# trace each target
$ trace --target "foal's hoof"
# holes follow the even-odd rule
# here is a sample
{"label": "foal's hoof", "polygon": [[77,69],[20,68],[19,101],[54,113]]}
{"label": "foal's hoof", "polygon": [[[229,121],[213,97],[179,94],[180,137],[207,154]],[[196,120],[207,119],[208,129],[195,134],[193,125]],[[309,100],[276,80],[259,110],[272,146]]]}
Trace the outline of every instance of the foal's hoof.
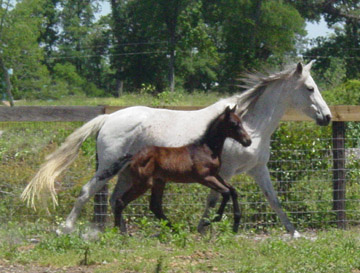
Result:
{"label": "foal's hoof", "polygon": [[152,235],[150,235],[150,238],[156,238],[160,237],[160,232],[158,232]]}
{"label": "foal's hoof", "polygon": [[220,222],[222,218],[219,214],[218,216],[216,216],[213,220],[213,222]]}
{"label": "foal's hoof", "polygon": [[211,222],[207,219],[202,219],[199,224],[197,228],[198,232],[201,234],[205,234],[208,229],[209,225],[210,227]]}

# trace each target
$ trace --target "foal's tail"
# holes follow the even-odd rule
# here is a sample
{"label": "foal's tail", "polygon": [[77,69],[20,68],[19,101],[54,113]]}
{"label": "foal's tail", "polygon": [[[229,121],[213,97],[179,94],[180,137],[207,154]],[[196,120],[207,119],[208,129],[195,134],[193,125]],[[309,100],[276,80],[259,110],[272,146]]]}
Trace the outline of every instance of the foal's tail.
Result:
{"label": "foal's tail", "polygon": [[27,205],[35,209],[36,208],[35,203],[36,199],[40,201],[47,202],[44,198],[45,194],[49,194],[53,202],[54,206],[58,205],[57,197],[54,185],[56,177],[70,165],[74,161],[83,142],[90,136],[98,133],[107,119],[109,115],[101,115],[91,120],[76,130],[66,138],[65,142],[54,152],[46,157],[46,160],[37,173],[24,190],[20,198],[27,203]]}
{"label": "foal's tail", "polygon": [[101,171],[102,172],[97,173],[97,177],[99,180],[108,179],[112,178],[114,176],[120,172],[121,172],[130,164],[133,157],[134,156],[130,154],[126,154],[126,155],[119,158],[108,168]]}

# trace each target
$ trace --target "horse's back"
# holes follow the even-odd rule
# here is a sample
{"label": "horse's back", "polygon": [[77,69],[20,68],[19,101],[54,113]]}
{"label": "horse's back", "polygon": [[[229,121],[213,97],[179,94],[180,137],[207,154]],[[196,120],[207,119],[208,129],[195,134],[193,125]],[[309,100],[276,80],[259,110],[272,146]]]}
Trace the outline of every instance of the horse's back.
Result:
{"label": "horse's back", "polygon": [[204,115],[202,110],[194,111],[179,111],[163,109],[158,109],[142,106],[136,106],[120,110],[110,115],[99,132],[97,141],[99,156],[105,158],[110,157],[115,159],[122,154],[130,153],[133,154],[145,147],[154,145],[158,146],[173,147],[185,145],[200,136],[204,131],[208,122],[212,119],[212,114]]}

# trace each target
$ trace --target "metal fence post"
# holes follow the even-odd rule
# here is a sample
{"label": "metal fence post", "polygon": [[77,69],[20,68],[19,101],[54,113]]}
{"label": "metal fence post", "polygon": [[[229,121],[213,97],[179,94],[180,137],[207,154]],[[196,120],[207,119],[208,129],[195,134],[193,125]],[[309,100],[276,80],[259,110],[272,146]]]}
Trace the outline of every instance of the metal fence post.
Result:
{"label": "metal fence post", "polygon": [[333,142],[333,209],[336,215],[337,224],[338,228],[346,228],[346,215],[345,211],[346,207],[345,205],[346,195],[346,184],[345,153],[345,122],[334,121],[332,124]]}
{"label": "metal fence post", "polygon": [[[104,229],[107,220],[108,200],[108,184],[106,184],[102,189],[95,194],[94,199],[94,210],[93,221],[96,226],[101,229]],[[98,169],[98,157],[97,148],[96,151],[96,172]],[[102,113],[105,114],[106,108],[105,106]]]}

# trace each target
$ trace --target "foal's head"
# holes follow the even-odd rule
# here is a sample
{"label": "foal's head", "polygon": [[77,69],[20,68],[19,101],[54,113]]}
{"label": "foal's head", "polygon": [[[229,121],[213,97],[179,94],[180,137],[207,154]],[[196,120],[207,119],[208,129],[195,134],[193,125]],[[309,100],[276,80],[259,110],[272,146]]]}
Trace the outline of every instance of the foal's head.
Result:
{"label": "foal's head", "polygon": [[228,137],[232,138],[240,143],[244,146],[246,147],[250,146],[252,142],[250,137],[245,129],[244,129],[241,118],[242,113],[240,113],[240,116],[236,114],[235,113],[236,106],[235,105],[232,109],[228,106],[227,106],[222,116],[223,116],[222,126],[223,134],[227,137]]}

